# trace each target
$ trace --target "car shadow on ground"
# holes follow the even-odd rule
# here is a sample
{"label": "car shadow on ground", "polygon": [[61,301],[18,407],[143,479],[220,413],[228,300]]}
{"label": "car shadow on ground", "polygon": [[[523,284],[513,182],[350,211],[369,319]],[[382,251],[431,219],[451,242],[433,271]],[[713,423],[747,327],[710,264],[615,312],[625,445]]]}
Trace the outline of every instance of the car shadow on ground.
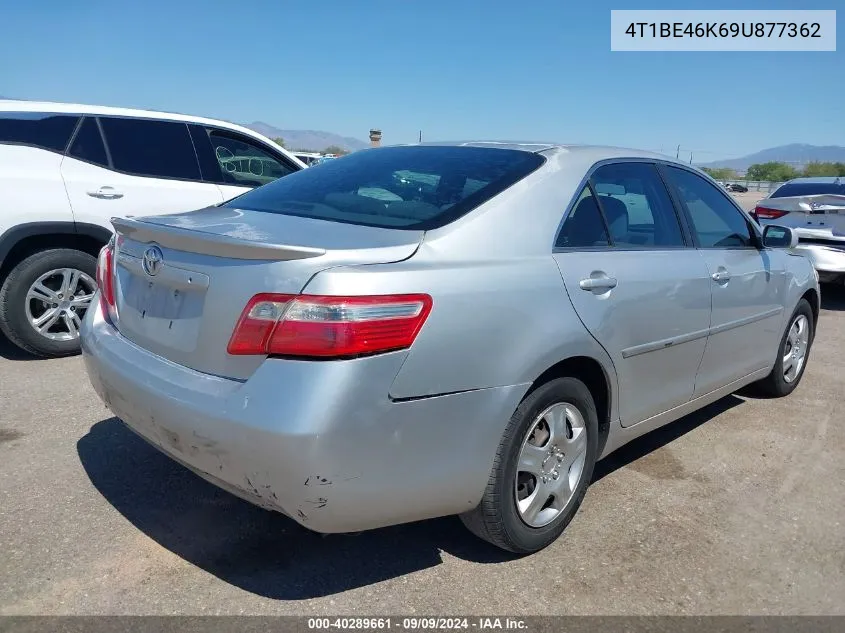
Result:
{"label": "car shadow on ground", "polygon": [[[239,588],[272,599],[299,600],[325,596],[387,580],[441,564],[441,552],[476,563],[500,563],[516,558],[472,536],[455,516],[369,531],[355,535],[332,535],[324,537],[307,530],[285,516],[258,508],[213,486],[159,452],[124,426],[116,417],[97,422],[77,444],[78,455],[89,479],[106,500],[136,527],[165,548],[198,567]],[[665,445],[743,401],[734,395],[632,442],[596,465],[594,482]]]}

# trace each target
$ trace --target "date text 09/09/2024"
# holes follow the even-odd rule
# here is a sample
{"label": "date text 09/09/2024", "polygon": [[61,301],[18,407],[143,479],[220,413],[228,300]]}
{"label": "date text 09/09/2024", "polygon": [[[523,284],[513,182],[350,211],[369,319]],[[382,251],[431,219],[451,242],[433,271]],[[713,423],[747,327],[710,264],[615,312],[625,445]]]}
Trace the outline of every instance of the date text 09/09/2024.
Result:
{"label": "date text 09/09/2024", "polygon": [[821,38],[821,26],[818,22],[808,23],[782,22],[704,22],[694,23],[672,22],[631,22],[624,33],[632,37],[671,38],[790,38]]}
{"label": "date text 09/09/2024", "polygon": [[518,618],[498,617],[421,617],[412,617],[395,618],[387,617],[325,617],[309,618],[307,625],[309,630],[327,630],[336,629],[359,630],[388,630],[392,629],[407,630],[525,630],[528,626],[524,620]]}

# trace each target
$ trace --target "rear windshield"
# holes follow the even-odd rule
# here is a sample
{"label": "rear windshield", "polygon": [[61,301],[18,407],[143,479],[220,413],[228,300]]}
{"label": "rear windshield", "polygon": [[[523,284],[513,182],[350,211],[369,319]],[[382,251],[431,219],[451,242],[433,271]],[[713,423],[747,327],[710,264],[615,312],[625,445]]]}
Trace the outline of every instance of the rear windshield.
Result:
{"label": "rear windshield", "polygon": [[783,185],[774,192],[771,196],[773,198],[830,194],[845,195],[845,183],[837,184],[831,182],[829,183],[788,183]]}
{"label": "rear windshield", "polygon": [[501,192],[539,167],[546,159],[536,154],[515,150],[459,146],[411,146],[364,150],[297,172],[238,197],[222,206],[388,228],[429,230],[449,223]]}

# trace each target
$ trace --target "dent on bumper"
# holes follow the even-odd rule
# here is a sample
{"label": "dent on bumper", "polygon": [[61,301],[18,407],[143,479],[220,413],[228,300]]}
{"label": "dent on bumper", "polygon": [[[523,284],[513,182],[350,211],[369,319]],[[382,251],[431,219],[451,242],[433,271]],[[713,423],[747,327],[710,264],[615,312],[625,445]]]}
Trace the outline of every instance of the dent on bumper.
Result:
{"label": "dent on bumper", "polygon": [[817,244],[813,244],[799,243],[795,250],[807,256],[812,262],[815,269],[819,271],[838,273],[845,273],[845,243],[843,243],[843,248],[839,249]]}
{"label": "dent on bumper", "polygon": [[462,512],[479,504],[502,431],[529,385],[499,387],[403,402],[391,402],[386,393],[406,354],[398,353],[340,362],[267,360],[246,383],[204,374],[162,359],[130,343],[105,322],[99,310],[91,310],[83,329],[82,346],[85,365],[93,387],[112,412],[136,432],[171,457],[217,485],[260,506],[285,513],[308,528],[322,532],[349,532]]}

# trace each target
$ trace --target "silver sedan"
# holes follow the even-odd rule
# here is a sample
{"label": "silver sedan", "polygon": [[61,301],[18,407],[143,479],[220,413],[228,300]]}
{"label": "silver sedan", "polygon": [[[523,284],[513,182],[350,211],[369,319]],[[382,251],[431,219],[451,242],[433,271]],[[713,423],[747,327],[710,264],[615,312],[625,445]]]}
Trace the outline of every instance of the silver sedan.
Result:
{"label": "silver sedan", "polygon": [[226,490],[320,532],[349,532],[456,513],[475,534],[509,551],[524,553],[539,550],[557,538],[578,511],[597,460],[637,437],[752,383],[770,395],[786,396],[799,384],[808,359],[819,311],[819,288],[810,261],[792,251],[797,239],[789,227],[768,226],[764,233],[718,184],[693,168],[657,155],[624,149],[533,144],[473,142],[390,147],[361,151],[266,185],[218,207],[173,215],[113,220],[117,237],[99,255],[97,308],[87,311],[81,340],[88,376],[101,398],[130,428],[177,461]]}

